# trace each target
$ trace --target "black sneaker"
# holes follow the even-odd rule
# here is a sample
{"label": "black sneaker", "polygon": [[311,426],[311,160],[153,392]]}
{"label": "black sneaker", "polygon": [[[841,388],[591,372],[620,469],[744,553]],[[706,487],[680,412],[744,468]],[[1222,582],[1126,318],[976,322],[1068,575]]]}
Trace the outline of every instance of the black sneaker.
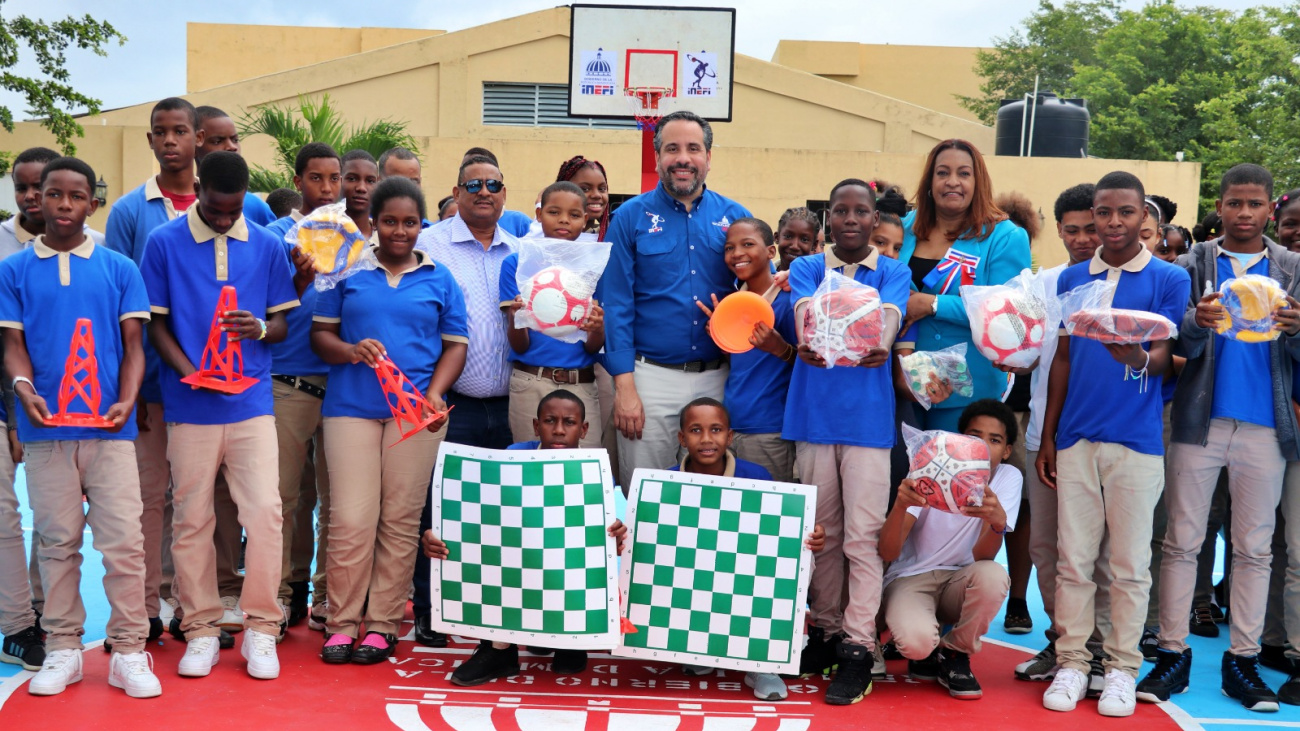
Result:
{"label": "black sneaker", "polygon": [[466,687],[477,686],[499,678],[514,676],[520,673],[517,646],[512,645],[504,649],[495,649],[489,640],[482,640],[472,656],[452,673],[451,682],[456,685]]}
{"label": "black sneaker", "polygon": [[588,655],[586,651],[566,649],[567,650],[555,650],[552,662],[552,670],[558,675],[575,675],[584,672],[587,666]]}
{"label": "black sneaker", "polygon": [[837,647],[838,667],[826,691],[825,702],[831,705],[851,705],[860,701],[872,690],[871,672],[874,660],[871,650],[863,646],[842,642]]}
{"label": "black sneaker", "polygon": [[923,660],[908,660],[908,676],[912,679],[918,681],[935,681],[939,679],[941,673],[938,647]]}
{"label": "black sneaker", "polygon": [[1208,603],[1200,603],[1193,607],[1189,623],[1189,631],[1194,635],[1209,638],[1216,638],[1220,636],[1220,631],[1212,611],[1212,606]]}
{"label": "black sneaker", "polygon": [[1033,625],[1025,599],[1008,598],[1004,619],[1004,631],[1010,634],[1028,634],[1032,631]]}
{"label": "black sneaker", "polygon": [[1258,659],[1260,665],[1287,675],[1294,675],[1300,672],[1300,667],[1285,654],[1286,647],[1262,644]]}
{"label": "black sneaker", "polygon": [[1014,669],[1014,674],[1017,680],[1040,682],[1048,682],[1054,679],[1057,668],[1056,655],[1054,640],[1051,640],[1044,649],[1032,658],[1017,665]]}
{"label": "black sneaker", "polygon": [[1283,703],[1300,706],[1300,672],[1293,672],[1288,679],[1279,689],[1277,693],[1278,700]]}
{"label": "black sneaker", "polygon": [[1239,700],[1247,710],[1262,712],[1278,712],[1278,697],[1259,676],[1257,656],[1234,655],[1229,651],[1224,653],[1222,661],[1222,691],[1224,695]]}
{"label": "black sneaker", "polygon": [[309,593],[307,581],[294,581],[289,583],[292,592],[289,605],[288,626],[293,627],[301,623],[309,615],[308,600]]}
{"label": "black sneaker", "polygon": [[843,639],[843,635],[837,634],[828,636],[823,629],[811,625],[808,629],[808,641],[802,652],[800,664],[800,675],[817,674],[828,674],[836,663],[838,656],[838,651]]}
{"label": "black sneaker", "polygon": [[1221,608],[1216,604],[1212,604],[1210,607],[1210,613],[1216,624],[1226,624],[1228,621],[1228,616],[1226,610]]}
{"label": "black sneaker", "polygon": [[446,634],[433,631],[430,625],[430,615],[420,615],[415,617],[414,626],[414,638],[417,643],[426,647],[439,648],[447,647],[448,643],[448,639]]}
{"label": "black sneaker", "polygon": [[31,671],[39,671],[45,661],[46,653],[40,630],[35,625],[12,635],[5,636],[0,654],[0,661],[11,664],[20,665],[23,669]]}
{"label": "black sneaker", "polygon": [[887,661],[893,661],[905,659],[897,647],[895,643],[892,639],[883,644],[882,651],[883,658]]}
{"label": "black sneaker", "polygon": [[1180,694],[1188,691],[1193,652],[1189,648],[1180,653],[1164,649],[1158,649],[1155,668],[1136,685],[1136,699],[1146,702],[1167,702],[1173,694]]}
{"label": "black sneaker", "polygon": [[970,659],[968,654],[945,648],[938,652],[938,662],[939,670],[937,679],[939,684],[947,689],[952,697],[962,700],[970,700],[982,698],[982,690],[970,667]]}
{"label": "black sneaker", "polygon": [[1093,657],[1089,662],[1088,685],[1085,698],[1099,698],[1105,690],[1106,681],[1105,679],[1106,671],[1104,663],[1109,657],[1104,651],[1100,643],[1087,642],[1086,647]]}
{"label": "black sneaker", "polygon": [[1155,662],[1158,655],[1159,643],[1158,636],[1155,630],[1148,628],[1144,628],[1139,644],[1139,648],[1145,661],[1151,662]]}

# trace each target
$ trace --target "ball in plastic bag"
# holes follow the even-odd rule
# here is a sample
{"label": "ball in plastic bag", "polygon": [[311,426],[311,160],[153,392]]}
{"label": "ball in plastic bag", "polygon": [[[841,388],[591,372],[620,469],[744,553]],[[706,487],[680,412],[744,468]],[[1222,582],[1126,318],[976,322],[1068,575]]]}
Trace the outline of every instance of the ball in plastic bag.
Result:
{"label": "ball in plastic bag", "polygon": [[844,287],[819,294],[813,298],[804,312],[803,331],[805,341],[814,352],[821,354],[832,353],[837,355],[833,365],[852,366],[881,345],[884,328],[884,318],[880,297],[874,289],[861,287]]}
{"label": "ball in plastic bag", "polygon": [[1276,282],[1264,276],[1242,276],[1224,283],[1219,302],[1224,308],[1224,315],[1216,331],[1244,342],[1267,342],[1279,337],[1282,333],[1275,328],[1271,315],[1277,308],[1286,307],[1286,294]]}
{"label": "ball in plastic bag", "polygon": [[1031,297],[1012,296],[1006,297],[990,297],[982,309],[983,321],[979,324],[977,346],[983,356],[996,363],[1004,363],[1016,353],[1036,348],[1041,348],[1047,331],[1046,310],[1038,301]]}
{"label": "ball in plastic bag", "polygon": [[1073,313],[1066,320],[1067,331],[1073,336],[1094,340],[1106,344],[1128,344],[1164,340],[1176,336],[1176,326],[1168,319],[1160,315],[1144,311],[1123,309],[1085,309]]}
{"label": "ball in plastic bag", "polygon": [[591,310],[591,290],[570,273],[561,267],[546,267],[527,281],[521,292],[525,306],[536,320],[542,333],[554,337],[560,337],[577,331]]}
{"label": "ball in plastic bag", "polygon": [[920,446],[911,457],[909,477],[914,481],[916,491],[925,497],[929,507],[946,512],[959,513],[962,506],[977,506],[982,504],[983,495],[990,478],[990,453],[987,443],[978,438],[942,432]]}

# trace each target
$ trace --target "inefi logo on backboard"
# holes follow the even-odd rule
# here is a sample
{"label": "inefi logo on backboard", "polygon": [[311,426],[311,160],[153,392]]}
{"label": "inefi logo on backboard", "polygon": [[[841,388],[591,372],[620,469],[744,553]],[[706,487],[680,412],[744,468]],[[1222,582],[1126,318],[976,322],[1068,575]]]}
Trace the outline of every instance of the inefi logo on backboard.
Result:
{"label": "inefi logo on backboard", "polygon": [[580,87],[580,93],[584,95],[611,96],[616,93],[615,80],[617,71],[615,57],[611,53],[607,58],[603,48],[599,48],[595,51],[583,51],[581,55],[582,71]]}
{"label": "inefi logo on backboard", "polygon": [[667,219],[653,212],[647,211],[646,214],[651,219],[649,228],[647,229],[647,233],[657,233],[663,231],[661,224]]}
{"label": "inefi logo on backboard", "polygon": [[686,96],[705,97],[714,97],[718,94],[717,69],[717,54],[702,51],[698,53],[690,53],[686,54],[687,63],[683,65],[683,86],[686,90]]}

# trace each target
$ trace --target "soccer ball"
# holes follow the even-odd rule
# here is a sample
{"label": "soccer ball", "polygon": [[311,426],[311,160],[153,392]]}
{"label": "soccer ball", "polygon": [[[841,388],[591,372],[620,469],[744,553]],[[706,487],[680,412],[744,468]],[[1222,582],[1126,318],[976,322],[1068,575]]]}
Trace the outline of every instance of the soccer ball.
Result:
{"label": "soccer ball", "polygon": [[988,444],[981,439],[947,432],[931,432],[932,436],[920,445],[911,456],[909,478],[914,481],[916,491],[925,497],[928,507],[951,513],[959,513],[962,506],[982,506],[984,492],[990,477],[990,454]]}
{"label": "soccer ball", "polygon": [[1093,340],[1106,344],[1132,344],[1169,339],[1177,334],[1176,326],[1168,319],[1160,315],[1144,311],[1123,309],[1084,309],[1071,314],[1066,320],[1067,331],[1070,335]]}
{"label": "soccer ball", "polygon": [[817,354],[835,356],[833,365],[852,366],[881,344],[884,330],[884,317],[879,295],[875,288],[847,286],[816,295],[805,310],[802,327],[805,341]]}
{"label": "soccer ball", "polygon": [[552,266],[542,270],[525,282],[521,292],[525,308],[537,323],[539,331],[551,337],[561,337],[577,331],[591,310],[593,289],[573,273],[560,267]]}
{"label": "soccer ball", "polygon": [[1035,297],[1018,294],[990,296],[981,306],[981,320],[972,324],[975,343],[981,354],[992,362],[1015,367],[1028,367],[1039,357],[1048,326],[1046,309]]}

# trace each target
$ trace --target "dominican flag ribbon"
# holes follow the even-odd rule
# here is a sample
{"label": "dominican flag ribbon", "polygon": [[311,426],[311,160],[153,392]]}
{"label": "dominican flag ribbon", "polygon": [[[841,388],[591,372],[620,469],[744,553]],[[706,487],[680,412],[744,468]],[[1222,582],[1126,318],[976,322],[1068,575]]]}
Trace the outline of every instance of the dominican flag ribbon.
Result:
{"label": "dominican flag ribbon", "polygon": [[954,282],[960,285],[968,285],[973,284],[977,267],[981,259],[977,256],[950,249],[946,255],[923,280],[923,284],[927,289],[937,290],[937,294],[949,294],[955,292]]}

